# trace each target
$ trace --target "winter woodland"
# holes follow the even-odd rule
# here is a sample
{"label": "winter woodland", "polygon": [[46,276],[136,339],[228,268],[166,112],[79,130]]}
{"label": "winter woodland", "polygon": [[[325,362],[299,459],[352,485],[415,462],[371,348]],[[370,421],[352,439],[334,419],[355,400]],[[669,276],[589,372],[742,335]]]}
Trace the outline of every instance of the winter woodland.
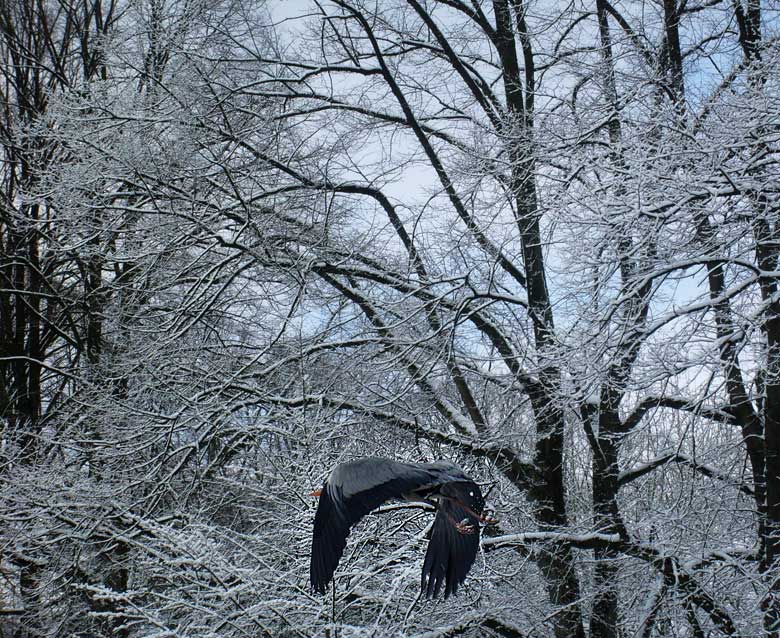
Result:
{"label": "winter woodland", "polygon": [[[0,0],[0,628],[3,637],[186,638],[400,637],[609,638],[780,636],[780,4],[771,0]],[[498,523],[484,527],[480,552],[459,596],[432,601],[420,596],[420,569],[433,514],[423,505],[393,503],[354,528],[331,590],[321,597],[308,584],[315,489],[335,464],[369,454],[408,461],[452,460],[479,482]]]}

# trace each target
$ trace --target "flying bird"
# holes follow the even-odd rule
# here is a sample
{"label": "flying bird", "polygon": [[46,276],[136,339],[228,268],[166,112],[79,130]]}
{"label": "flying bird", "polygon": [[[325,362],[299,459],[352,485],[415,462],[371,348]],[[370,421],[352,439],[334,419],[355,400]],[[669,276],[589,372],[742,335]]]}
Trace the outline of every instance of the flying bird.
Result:
{"label": "flying bird", "polygon": [[479,546],[479,522],[493,522],[483,516],[484,499],[478,485],[459,468],[450,462],[418,463],[405,463],[383,458],[368,457],[337,465],[331,472],[322,489],[311,493],[320,498],[315,517],[310,568],[310,580],[314,591],[324,593],[343,554],[350,528],[371,511],[390,499],[418,501],[432,504],[437,511],[422,569],[421,588],[426,597],[437,597],[443,585],[445,598],[456,593],[474,562]]}

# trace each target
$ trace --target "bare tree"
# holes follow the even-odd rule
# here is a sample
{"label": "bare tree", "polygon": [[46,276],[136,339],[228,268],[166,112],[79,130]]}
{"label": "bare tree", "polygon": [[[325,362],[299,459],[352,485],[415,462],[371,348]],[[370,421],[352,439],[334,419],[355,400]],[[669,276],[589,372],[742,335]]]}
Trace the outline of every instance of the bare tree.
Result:
{"label": "bare tree", "polygon": [[[545,4],[514,0],[341,0],[256,6],[235,0],[213,3],[152,0],[124,5],[3,5],[3,56],[15,62],[4,67],[5,145],[2,285],[4,481],[2,490],[4,610],[22,617],[25,629],[51,634],[213,636],[366,634],[552,636],[777,635],[776,391],[777,53],[772,10],[757,3]],[[417,572],[430,516],[423,506],[403,504],[404,517],[371,516],[353,532],[331,593],[324,601],[306,589],[312,505],[303,496],[339,461],[367,454],[423,459],[454,458],[483,482],[502,522],[484,529],[483,552],[459,597],[444,603],[419,601]]]}
{"label": "bare tree", "polygon": [[[748,407],[748,393],[740,378],[743,400],[707,384],[703,394],[672,391],[698,367],[706,379],[707,359],[655,364],[656,353],[666,339],[686,349],[680,325],[724,315],[728,294],[724,284],[703,298],[697,289],[682,311],[667,301],[669,282],[695,277],[713,245],[702,243],[701,206],[737,206],[748,191],[735,184],[734,166],[713,177],[707,164],[682,159],[700,144],[734,148],[703,131],[703,122],[739,80],[756,76],[757,59],[731,57],[732,70],[718,78],[705,68],[712,42],[735,35],[719,27],[684,46],[680,25],[708,10],[669,3],[640,23],[604,1],[587,10],[542,11],[523,3],[409,2],[382,4],[339,1],[321,7],[319,58],[296,52],[283,59],[289,71],[279,89],[265,89],[265,95],[285,95],[292,106],[284,117],[315,123],[311,149],[329,149],[324,160],[307,153],[276,164],[290,187],[331,194],[332,230],[344,215],[351,225],[349,245],[336,238],[305,247],[311,274],[356,311],[354,318],[382,344],[380,357],[405,370],[401,386],[374,380],[370,395],[330,397],[331,405],[389,420],[419,436],[490,461],[531,505],[533,526],[548,539],[533,555],[547,584],[555,635],[617,636],[625,625],[621,561],[638,559],[653,567],[696,634],[704,621],[726,635],[739,632],[729,610],[694,575],[683,570],[683,557],[660,549],[626,524],[620,489],[651,469],[632,474],[620,465],[624,445],[659,407],[722,423],[743,422],[745,450],[756,448],[756,421],[731,416],[729,405]],[[574,495],[565,482],[567,426],[583,433],[590,449],[592,532],[603,536],[574,543],[571,532],[584,520],[570,509]],[[685,62],[708,77],[707,96],[693,104],[686,98]],[[686,454],[665,455],[663,464],[647,458],[654,469],[676,460],[703,476],[728,479],[729,471],[715,473]],[[397,184],[413,180],[417,166],[427,166],[429,199],[421,201]],[[719,376],[726,361],[735,370],[731,328],[706,337],[727,350],[711,373]],[[586,591],[581,584],[575,547],[593,549],[596,566]],[[370,229],[361,233],[349,211],[362,205],[373,211]],[[488,398],[496,394],[516,397],[507,414],[494,413]],[[751,81],[745,105],[767,88],[767,83]],[[756,507],[761,508],[762,468],[753,478]],[[732,16],[731,10],[716,6],[708,18]],[[298,402],[324,402],[323,394],[314,393]],[[531,429],[512,429],[521,414]],[[743,282],[733,294],[750,293],[752,286]],[[773,158],[765,137],[755,143]],[[583,596],[593,596],[589,608],[582,608]],[[375,144],[375,159],[363,156]],[[682,232],[688,243],[670,240]]]}
{"label": "bare tree", "polygon": [[[96,254],[83,260],[82,255],[58,253],[51,241],[60,231],[55,212],[46,202],[29,197],[55,160],[57,151],[39,131],[52,99],[76,89],[105,72],[101,41],[109,32],[115,18],[116,2],[112,1],[87,3],[7,2],[0,7],[0,97],[3,103],[0,131],[3,143],[2,182],[2,202],[0,210],[0,338],[0,418],[2,422],[4,480],[11,480],[16,468],[23,472],[41,458],[40,437],[47,417],[70,388],[81,356],[90,357],[99,338],[95,308],[98,297],[98,283],[94,280]],[[40,565],[23,540],[6,556],[18,570],[20,599],[29,607],[39,605]]]}

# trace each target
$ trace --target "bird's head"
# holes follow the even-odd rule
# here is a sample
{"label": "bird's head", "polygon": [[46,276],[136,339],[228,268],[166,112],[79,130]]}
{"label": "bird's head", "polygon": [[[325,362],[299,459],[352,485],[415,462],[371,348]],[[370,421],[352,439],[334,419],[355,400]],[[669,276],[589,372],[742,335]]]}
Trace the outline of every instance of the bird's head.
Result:
{"label": "bird's head", "polygon": [[443,485],[441,492],[443,496],[449,497],[454,499],[466,506],[478,515],[481,515],[485,507],[485,500],[478,485],[471,481],[457,481]]}

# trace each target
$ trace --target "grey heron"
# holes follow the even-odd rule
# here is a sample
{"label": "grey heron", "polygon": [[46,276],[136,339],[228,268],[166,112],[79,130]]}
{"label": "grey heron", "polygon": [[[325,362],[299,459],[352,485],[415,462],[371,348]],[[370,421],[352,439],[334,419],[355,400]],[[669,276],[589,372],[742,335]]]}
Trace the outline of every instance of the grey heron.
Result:
{"label": "grey heron", "polygon": [[479,546],[479,522],[492,522],[483,516],[484,498],[478,485],[454,464],[444,461],[429,463],[406,463],[384,458],[366,457],[338,465],[331,472],[322,489],[311,493],[320,498],[315,516],[310,567],[310,579],[314,592],[324,593],[343,554],[350,528],[371,511],[390,499],[420,501],[433,505],[437,511],[423,565],[421,584],[422,592],[428,597],[437,597],[443,585],[445,598],[455,593],[464,580],[475,559]]}

